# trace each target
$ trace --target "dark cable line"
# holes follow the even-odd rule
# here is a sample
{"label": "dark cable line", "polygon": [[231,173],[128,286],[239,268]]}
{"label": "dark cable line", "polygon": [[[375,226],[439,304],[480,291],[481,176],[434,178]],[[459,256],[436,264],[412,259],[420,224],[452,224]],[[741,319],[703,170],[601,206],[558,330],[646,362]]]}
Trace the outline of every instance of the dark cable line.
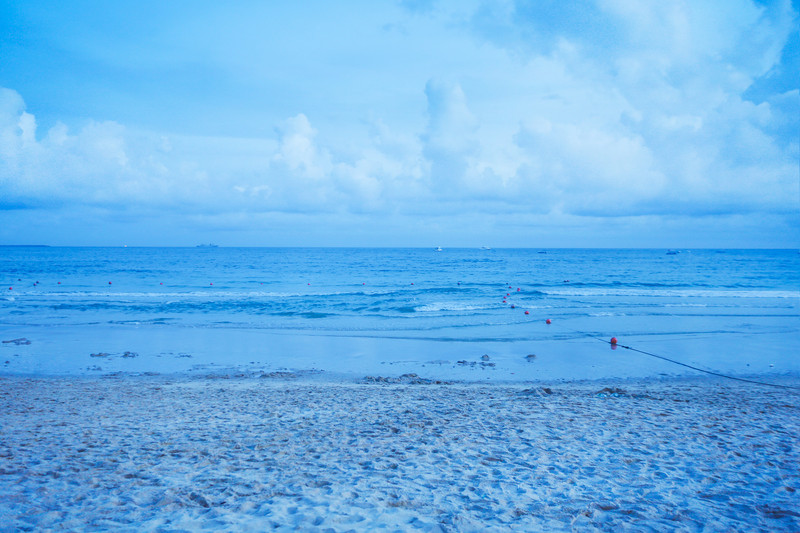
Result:
{"label": "dark cable line", "polygon": [[615,344],[601,337],[563,326],[559,324],[558,326],[569,331],[590,337],[612,346],[615,346],[660,359],[697,371],[716,376],[732,380],[760,385],[795,390],[800,390],[800,387],[795,386],[778,384],[765,382],[732,376],[713,371],[707,370],[656,354],[628,346],[619,344]]}

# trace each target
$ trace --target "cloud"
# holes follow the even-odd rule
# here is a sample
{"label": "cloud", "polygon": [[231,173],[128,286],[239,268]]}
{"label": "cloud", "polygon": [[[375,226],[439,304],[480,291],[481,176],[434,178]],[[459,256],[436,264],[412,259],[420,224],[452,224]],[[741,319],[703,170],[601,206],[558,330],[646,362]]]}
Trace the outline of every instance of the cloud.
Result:
{"label": "cloud", "polygon": [[602,129],[559,123],[544,120],[521,128],[516,138],[518,144],[526,154],[526,164],[520,172],[519,179],[527,183],[529,187],[546,191],[545,201],[562,212],[577,213],[599,212],[616,215],[630,211],[632,206],[645,199],[649,199],[662,195],[667,180],[654,166],[653,155],[640,136],[613,134]]}
{"label": "cloud", "polygon": [[164,147],[151,136],[141,136],[128,132],[124,126],[111,122],[88,121],[78,132],[71,133],[64,124],[57,123],[38,140],[36,135],[37,125],[34,115],[26,112],[23,100],[16,92],[4,88],[0,94],[0,194],[4,198],[3,202],[18,207],[37,207],[59,205],[70,203],[89,205],[118,205],[123,203],[159,205],[160,193],[175,185],[169,182]]}
{"label": "cloud", "polygon": [[520,149],[514,182],[535,187],[552,207],[569,213],[631,215],[654,213],[692,214],[750,212],[793,212],[796,208],[797,142],[786,126],[797,126],[796,114],[785,105],[795,99],[795,90],[763,102],[747,102],[745,92],[758,79],[775,71],[796,19],[789,2],[781,1],[762,6],[746,1],[645,3],[622,0],[603,0],[552,11],[549,3],[510,2],[485,4],[471,22],[474,33],[504,51],[535,77],[525,103],[517,109],[521,125],[514,138]]}
{"label": "cloud", "polygon": [[273,157],[276,161],[286,164],[291,171],[298,171],[299,175],[312,179],[320,179],[330,172],[330,162],[328,154],[324,152],[320,153],[314,143],[315,132],[305,115],[300,114],[295,117],[286,120],[284,126],[279,130],[281,138],[279,152]]}
{"label": "cloud", "polygon": [[[70,125],[44,118],[42,127],[17,91],[0,89],[0,209],[44,209],[63,206],[212,218],[243,226],[278,214],[356,220],[411,217],[430,222],[438,217],[474,217],[498,228],[505,213],[537,225],[548,217],[588,220],[634,217],[789,216],[796,212],[800,91],[771,83],[788,67],[784,56],[798,19],[789,1],[754,3],[746,0],[644,3],[631,0],[585,0],[572,4],[507,0],[503,2],[407,2],[390,12],[405,32],[366,29],[359,39],[381,39],[375,50],[399,50],[382,64],[380,54],[369,56],[369,70],[341,59],[342,71],[336,71],[336,53],[329,49],[322,78],[310,72],[301,85],[331,86],[326,99],[302,99],[313,92],[292,91],[292,112],[274,106],[262,115],[254,104],[237,112],[263,118],[248,122],[251,137],[177,135],[89,117]],[[280,78],[291,56],[252,68]],[[369,20],[382,29],[386,23],[380,10],[371,10]],[[235,60],[243,80],[247,63],[242,55]],[[247,37],[270,50],[255,31]],[[213,54],[216,69],[227,55]],[[228,43],[222,25],[217,40]],[[354,82],[341,73],[360,73]],[[404,42],[413,52],[403,56]],[[237,114],[231,111],[229,132]]]}
{"label": "cloud", "polygon": [[119,123],[90,121],[73,133],[64,124],[58,123],[37,140],[35,117],[25,111],[24,101],[16,91],[4,89],[0,95],[0,193],[6,208],[37,208],[61,205],[81,205],[124,209],[165,208],[189,214],[208,212],[266,212],[270,211],[307,212],[363,211],[380,207],[384,188],[392,189],[408,165],[374,147],[366,149],[350,160],[335,159],[327,148],[318,146],[315,130],[304,114],[288,118],[276,129],[276,138],[263,140],[171,137],[150,133],[131,131]]}
{"label": "cloud", "polygon": [[479,147],[475,138],[478,122],[468,107],[465,94],[458,84],[449,84],[439,81],[429,81],[425,88],[428,106],[428,122],[426,130],[422,136],[423,146],[423,153],[430,165],[429,176],[431,189],[444,197],[460,197],[459,190],[466,185],[467,176],[470,165],[470,158]]}

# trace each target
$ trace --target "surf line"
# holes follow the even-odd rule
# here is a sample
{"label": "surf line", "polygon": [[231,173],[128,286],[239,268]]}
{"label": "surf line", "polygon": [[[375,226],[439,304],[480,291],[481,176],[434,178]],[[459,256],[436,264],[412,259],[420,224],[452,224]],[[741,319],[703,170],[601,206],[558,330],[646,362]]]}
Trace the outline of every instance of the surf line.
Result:
{"label": "surf line", "polygon": [[691,365],[663,356],[607,340],[604,338],[558,324],[555,324],[561,328],[579,334],[587,336],[612,346],[622,348],[645,355],[663,360],[678,365],[700,372],[732,380],[753,384],[793,390],[800,390],[800,387],[766,382],[737,377],[701,368]]}

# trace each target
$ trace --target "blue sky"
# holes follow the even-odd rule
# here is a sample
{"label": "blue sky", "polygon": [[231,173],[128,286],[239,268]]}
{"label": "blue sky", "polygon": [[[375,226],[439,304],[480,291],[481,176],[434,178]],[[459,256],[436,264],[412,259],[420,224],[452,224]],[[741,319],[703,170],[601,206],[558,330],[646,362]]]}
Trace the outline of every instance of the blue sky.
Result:
{"label": "blue sky", "polygon": [[202,242],[251,246],[736,247],[800,247],[800,41],[797,2],[736,0],[638,1],[630,0],[558,1],[240,2],[143,2],[4,2],[0,8],[0,243],[70,245],[192,245]]}

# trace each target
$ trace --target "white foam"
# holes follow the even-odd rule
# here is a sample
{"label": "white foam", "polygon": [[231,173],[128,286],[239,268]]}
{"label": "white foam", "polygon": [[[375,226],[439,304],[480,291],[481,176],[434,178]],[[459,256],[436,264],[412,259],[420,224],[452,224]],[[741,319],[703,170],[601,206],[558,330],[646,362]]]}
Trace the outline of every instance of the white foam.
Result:
{"label": "white foam", "polygon": [[415,311],[422,312],[464,312],[482,310],[488,309],[490,307],[484,306],[472,305],[459,302],[436,302],[416,307],[415,306]]}
{"label": "white foam", "polygon": [[660,289],[621,288],[617,289],[609,288],[577,288],[573,289],[542,289],[544,293],[551,296],[590,297],[615,296],[620,297],[665,297],[688,298],[800,298],[800,291],[764,290],[723,290],[701,289]]}

